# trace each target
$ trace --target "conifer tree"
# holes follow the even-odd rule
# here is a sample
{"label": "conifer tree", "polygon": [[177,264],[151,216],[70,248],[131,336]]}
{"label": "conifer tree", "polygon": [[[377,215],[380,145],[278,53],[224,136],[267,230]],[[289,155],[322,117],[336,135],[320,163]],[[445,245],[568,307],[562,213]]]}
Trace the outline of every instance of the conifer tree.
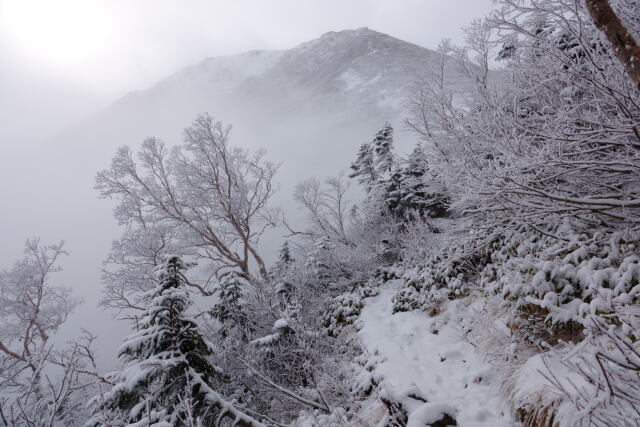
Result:
{"label": "conifer tree", "polygon": [[417,144],[409,157],[405,167],[395,166],[384,186],[384,198],[385,204],[391,213],[398,217],[405,219],[412,217],[441,217],[447,215],[448,202],[442,186],[430,178],[426,156],[420,144]]}
{"label": "conifer tree", "polygon": [[235,425],[258,426],[263,425],[237,409],[218,394],[211,386],[221,374],[220,369],[211,364],[207,358],[213,353],[212,347],[203,337],[197,324],[186,313],[191,303],[182,275],[185,265],[178,257],[170,257],[158,272],[158,285],[146,295],[147,307],[135,333],[126,338],[124,343],[118,350],[118,356],[125,366],[121,372],[113,375],[114,387],[106,394],[93,399],[94,414],[87,426],[121,425],[134,424],[138,426],[154,425],[159,426],[182,426],[195,418],[202,425],[218,425],[225,418],[230,418]]}
{"label": "conifer tree", "polygon": [[350,178],[356,178],[359,184],[365,188],[367,192],[371,191],[378,180],[374,165],[374,153],[370,143],[363,143],[359,148],[356,159],[350,166],[352,171],[349,175]]}
{"label": "conifer tree", "polygon": [[352,173],[348,176],[351,178],[357,178],[359,184],[363,186],[368,193],[380,188],[389,178],[392,172],[394,166],[393,149],[393,129],[389,123],[386,123],[376,134],[371,142],[362,144],[357,153],[356,159],[351,165]]}
{"label": "conifer tree", "polygon": [[244,292],[247,287],[247,281],[234,272],[229,272],[222,277],[219,287],[217,291],[218,301],[211,309],[209,313],[222,324],[219,331],[223,338],[229,336],[231,329],[238,329],[244,341],[248,339],[248,333],[252,331],[247,312],[245,311]]}
{"label": "conifer tree", "polygon": [[379,179],[385,176],[389,176],[391,173],[394,165],[393,152],[393,129],[389,123],[387,122],[376,134],[372,142],[372,147],[374,155],[374,167],[378,175]]}
{"label": "conifer tree", "polygon": [[403,216],[406,209],[404,197],[406,192],[404,188],[404,179],[405,177],[401,168],[396,166],[385,183],[384,188],[384,202],[389,212],[399,217]]}
{"label": "conifer tree", "polygon": [[288,242],[289,241],[285,241],[282,246],[278,254],[278,258],[273,267],[272,272],[272,276],[280,277],[284,274],[289,267],[294,262],[294,258],[292,257]]}
{"label": "conifer tree", "polygon": [[434,181],[429,171],[426,155],[421,145],[418,143],[408,158],[408,162],[402,173],[402,205],[404,209],[409,209],[419,213],[420,216],[441,217],[447,215],[449,202],[444,190],[441,184]]}

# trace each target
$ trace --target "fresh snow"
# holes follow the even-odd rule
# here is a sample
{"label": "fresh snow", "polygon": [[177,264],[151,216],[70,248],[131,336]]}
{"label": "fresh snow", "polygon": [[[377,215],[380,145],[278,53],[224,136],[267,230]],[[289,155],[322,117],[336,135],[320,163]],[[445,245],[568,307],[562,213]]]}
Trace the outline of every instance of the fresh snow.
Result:
{"label": "fresh snow", "polygon": [[[378,353],[383,361],[376,366],[376,374],[382,378],[381,389],[393,397],[415,395],[417,390],[427,403],[408,397],[401,401],[410,412],[409,425],[424,425],[433,417],[446,412],[453,416],[461,427],[474,426],[498,427],[514,426],[500,398],[499,390],[491,385],[492,367],[484,361],[471,344],[465,341],[460,332],[460,327],[454,319],[449,319],[447,310],[435,317],[429,317],[425,312],[415,311],[392,314],[392,299],[398,281],[392,281],[382,289],[379,295],[368,300],[359,319],[359,335],[363,345],[370,354]],[[405,393],[406,389],[413,389],[413,393]],[[439,325],[437,331],[433,327],[434,323]]]}
{"label": "fresh snow", "polygon": [[208,58],[197,64],[186,67],[151,88],[152,91],[175,90],[184,90],[185,86],[206,90],[213,96],[223,93],[230,93],[237,88],[239,84],[249,78],[263,74],[277,63],[283,55],[285,51],[269,51],[253,50],[246,53]]}
{"label": "fresh snow", "polygon": [[273,327],[274,331],[276,331],[290,327],[286,319],[281,319],[283,318],[276,320]]}
{"label": "fresh snow", "polygon": [[406,427],[423,427],[437,422],[447,415],[455,414],[457,412],[453,406],[445,403],[427,403],[422,405],[417,409],[411,413]]}

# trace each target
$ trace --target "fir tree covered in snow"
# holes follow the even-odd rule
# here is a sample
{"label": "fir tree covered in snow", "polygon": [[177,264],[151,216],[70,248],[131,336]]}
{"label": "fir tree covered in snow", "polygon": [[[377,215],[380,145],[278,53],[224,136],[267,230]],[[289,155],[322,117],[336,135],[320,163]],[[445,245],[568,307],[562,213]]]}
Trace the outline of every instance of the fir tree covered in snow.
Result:
{"label": "fir tree covered in snow", "polygon": [[384,201],[386,206],[392,214],[403,219],[423,217],[438,217],[447,216],[448,202],[443,186],[430,175],[426,156],[421,145],[417,144],[406,161],[405,167],[395,162],[391,173],[384,183],[383,191]]}
{"label": "fir tree covered in snow", "polygon": [[356,159],[351,165],[352,172],[349,176],[357,179],[358,183],[363,186],[368,196],[365,202],[370,204],[369,211],[379,201],[394,216],[403,220],[411,218],[434,217],[446,216],[449,202],[442,184],[434,179],[428,168],[427,156],[421,144],[417,144],[406,160],[402,161],[395,156],[394,149],[393,129],[388,122],[378,131],[371,142],[363,144],[356,155]]}
{"label": "fir tree covered in snow", "polygon": [[357,154],[356,160],[352,163],[350,167],[352,171],[349,175],[350,178],[356,178],[359,184],[363,186],[368,192],[372,190],[377,180],[377,175],[374,164],[374,153],[370,143],[363,143],[360,147]]}
{"label": "fir tree covered in snow", "polygon": [[282,246],[278,254],[278,258],[271,270],[271,275],[276,277],[280,277],[284,275],[289,268],[295,261],[292,255],[290,250],[288,241],[285,241]]}
{"label": "fir tree covered in snow", "polygon": [[356,178],[359,184],[363,186],[368,193],[380,188],[383,184],[390,176],[392,172],[394,164],[393,151],[393,129],[389,123],[386,123],[376,134],[371,142],[362,144],[357,154],[356,159],[350,166],[351,170],[350,178]]}
{"label": "fir tree covered in snow", "polygon": [[125,368],[112,376],[115,384],[109,392],[93,399],[94,415],[87,425],[94,426],[110,425],[116,420],[115,425],[130,424],[141,425],[188,425],[188,420],[197,420],[204,425],[214,425],[227,416],[239,425],[261,425],[257,421],[239,411],[212,389],[212,384],[220,377],[221,371],[208,360],[213,351],[212,346],[204,339],[197,324],[186,313],[191,303],[182,275],[185,265],[178,257],[170,257],[158,271],[158,285],[146,295],[147,307],[139,324],[139,330],[125,339],[124,343],[118,350],[118,355]]}
{"label": "fir tree covered in snow", "polygon": [[427,215],[433,217],[437,217],[446,216],[448,207],[448,198],[442,184],[437,182],[434,177],[430,176],[427,157],[421,144],[417,144],[408,157],[406,166],[402,169],[402,185],[403,189],[402,198],[402,205],[409,209],[416,210],[422,215]]}
{"label": "fir tree covered in snow", "polygon": [[248,316],[245,309],[244,293],[248,284],[247,280],[241,277],[234,272],[229,272],[222,277],[217,294],[218,298],[218,302],[210,309],[210,315],[220,322],[221,326],[219,331],[223,338],[228,336],[231,329],[235,329],[239,330],[243,339],[246,340],[247,334],[251,332],[251,327]]}
{"label": "fir tree covered in snow", "polygon": [[374,168],[378,171],[380,175],[389,175],[392,170],[394,162],[393,155],[393,129],[389,123],[387,122],[376,134],[372,142],[372,147],[374,155]]}

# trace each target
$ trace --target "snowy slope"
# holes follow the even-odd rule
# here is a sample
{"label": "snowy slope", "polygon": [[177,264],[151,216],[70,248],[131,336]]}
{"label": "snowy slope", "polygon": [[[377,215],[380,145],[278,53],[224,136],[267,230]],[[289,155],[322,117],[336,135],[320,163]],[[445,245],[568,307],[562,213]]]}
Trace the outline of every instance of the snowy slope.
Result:
{"label": "snowy slope", "polygon": [[[492,386],[492,367],[483,361],[472,345],[464,340],[454,316],[450,316],[455,306],[450,307],[437,317],[429,317],[424,312],[414,311],[393,314],[391,302],[396,282],[390,282],[378,295],[368,301],[360,316],[360,339],[369,354],[378,353],[383,361],[376,367],[376,374],[382,378],[382,389],[404,403],[409,411],[409,425],[424,426],[433,414],[437,420],[442,411],[453,412],[459,427],[505,427],[513,425],[495,387]],[[424,398],[427,403],[407,397],[407,389]]]}
{"label": "snowy slope", "polygon": [[194,107],[211,105],[215,106],[223,100],[231,97],[235,90],[247,79],[262,74],[273,66],[282,56],[283,51],[266,51],[254,50],[242,54],[208,58],[197,64],[186,67],[154,85],[147,90],[131,92],[108,108],[103,114],[115,114],[122,109],[136,114],[138,109],[155,106],[159,110],[171,106],[174,111],[188,108],[186,104],[190,104]]}
{"label": "snowy slope", "polygon": [[326,33],[319,38],[302,44],[286,51],[273,67],[261,76],[247,83],[244,89],[249,93],[267,95],[278,93],[285,94],[284,103],[301,101],[302,97],[307,101],[311,100],[316,106],[329,107],[350,114],[358,113],[381,114],[394,118],[403,111],[403,106],[417,78],[427,73],[441,56],[435,52],[366,28]]}

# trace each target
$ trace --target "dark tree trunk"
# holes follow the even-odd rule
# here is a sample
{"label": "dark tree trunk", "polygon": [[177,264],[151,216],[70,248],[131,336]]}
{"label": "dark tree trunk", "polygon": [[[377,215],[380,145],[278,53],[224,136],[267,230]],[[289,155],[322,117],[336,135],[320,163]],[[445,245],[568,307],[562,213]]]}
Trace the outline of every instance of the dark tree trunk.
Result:
{"label": "dark tree trunk", "polygon": [[640,47],[634,38],[624,25],[616,14],[607,0],[585,0],[586,7],[594,23],[605,35],[612,46],[616,56],[638,88],[640,89]]}

